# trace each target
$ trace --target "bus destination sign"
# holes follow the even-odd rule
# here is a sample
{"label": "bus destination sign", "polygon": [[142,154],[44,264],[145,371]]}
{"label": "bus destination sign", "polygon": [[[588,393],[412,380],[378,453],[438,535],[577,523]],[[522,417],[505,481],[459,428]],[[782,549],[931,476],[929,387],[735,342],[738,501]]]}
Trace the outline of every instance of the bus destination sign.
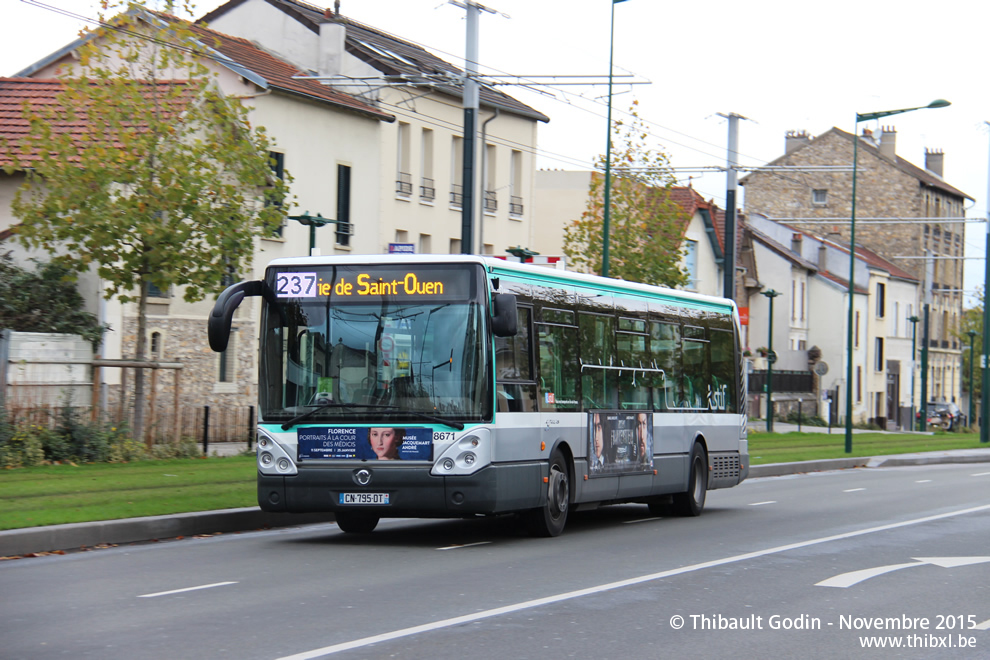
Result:
{"label": "bus destination sign", "polygon": [[463,271],[447,269],[374,271],[370,272],[356,269],[338,269],[336,273],[311,271],[301,272],[275,272],[275,290],[277,298],[318,299],[330,297],[338,301],[357,301],[373,298],[385,297],[395,300],[429,299],[434,300],[465,300],[468,296],[468,283],[472,280]]}

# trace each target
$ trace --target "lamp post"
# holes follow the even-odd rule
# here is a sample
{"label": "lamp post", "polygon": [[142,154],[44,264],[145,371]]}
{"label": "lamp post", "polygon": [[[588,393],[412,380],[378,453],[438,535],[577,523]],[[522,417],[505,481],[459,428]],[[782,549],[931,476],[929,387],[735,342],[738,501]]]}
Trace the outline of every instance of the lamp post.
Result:
{"label": "lamp post", "polygon": [[614,5],[627,0],[611,0],[610,45],[608,81],[607,126],[606,156],[604,181],[603,240],[602,270],[601,274],[604,278],[609,276],[609,249],[611,173],[610,161],[612,141],[612,93],[613,71],[614,33]]}
{"label": "lamp post", "polygon": [[777,357],[773,350],[772,342],[773,332],[773,302],[774,298],[782,294],[772,289],[768,291],[762,291],[761,295],[766,296],[769,301],[769,328],[768,332],[767,373],[767,381],[766,385],[767,395],[767,432],[773,432],[772,369]]}
{"label": "lamp post", "polygon": [[852,393],[853,371],[853,336],[854,302],[855,246],[856,190],[858,163],[858,145],[859,141],[858,126],[860,122],[876,119],[921,109],[946,107],[951,104],[943,99],[937,99],[926,106],[922,106],[893,110],[856,114],[853,136],[854,147],[851,196],[850,250],[850,258],[848,292],[847,347],[846,396],[845,437],[845,453],[852,453]]}
{"label": "lamp post", "polygon": [[304,214],[297,216],[288,216],[289,219],[298,221],[301,224],[310,228],[310,239],[309,243],[310,247],[310,256],[312,256],[316,245],[316,228],[324,226],[328,224],[337,224],[338,220],[325,218],[319,213],[315,216],[311,216],[307,210]]}
{"label": "lamp post", "polygon": [[917,430],[917,425],[915,421],[915,384],[916,362],[916,336],[917,324],[920,320],[919,316],[913,315],[906,319],[912,323],[912,367],[911,390],[911,430]]}
{"label": "lamp post", "polygon": [[974,330],[970,330],[966,332],[970,339],[970,362],[969,385],[969,411],[967,421],[969,426],[972,426],[974,414],[974,378],[975,362],[976,358],[975,353],[975,337],[978,333]]}

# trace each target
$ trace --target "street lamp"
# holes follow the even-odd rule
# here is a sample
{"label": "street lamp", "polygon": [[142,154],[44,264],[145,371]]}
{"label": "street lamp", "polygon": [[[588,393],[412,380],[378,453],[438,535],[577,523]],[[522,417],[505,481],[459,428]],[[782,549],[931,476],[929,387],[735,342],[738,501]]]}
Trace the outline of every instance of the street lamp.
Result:
{"label": "street lamp", "polygon": [[912,323],[912,354],[911,403],[911,431],[917,430],[917,426],[915,422],[915,384],[916,362],[916,336],[917,324],[920,320],[919,316],[913,315],[906,319]]}
{"label": "street lamp", "polygon": [[302,225],[310,227],[310,256],[313,256],[313,252],[316,246],[316,235],[315,231],[317,227],[322,227],[328,224],[337,224],[339,220],[324,218],[319,212],[316,216],[312,216],[306,211],[303,215],[295,216],[288,216],[289,219],[298,221]]}
{"label": "street lamp", "polygon": [[967,419],[968,425],[972,427],[974,414],[974,388],[975,352],[975,337],[978,333],[974,330],[970,330],[966,332],[970,339],[970,362],[969,385],[969,415]]}
{"label": "street lamp", "polygon": [[767,369],[767,381],[766,385],[767,397],[767,432],[773,432],[772,369],[777,357],[773,350],[773,299],[783,294],[772,289],[768,291],[762,291],[761,295],[766,296],[769,301],[769,319],[768,342],[767,360],[768,364]]}
{"label": "street lamp", "polygon": [[852,393],[853,371],[853,335],[854,301],[855,247],[856,192],[858,162],[858,148],[859,138],[858,124],[863,121],[867,121],[921,109],[946,107],[951,103],[943,99],[938,99],[925,106],[868,113],[857,113],[853,133],[854,151],[852,181],[850,237],[850,258],[848,292],[847,346],[846,396],[845,437],[845,453],[852,453]]}
{"label": "street lamp", "polygon": [[612,141],[612,93],[613,71],[614,33],[614,5],[627,0],[611,0],[610,47],[608,82],[607,127],[606,158],[605,165],[604,188],[603,236],[602,277],[609,277],[609,245],[611,172],[610,161]]}

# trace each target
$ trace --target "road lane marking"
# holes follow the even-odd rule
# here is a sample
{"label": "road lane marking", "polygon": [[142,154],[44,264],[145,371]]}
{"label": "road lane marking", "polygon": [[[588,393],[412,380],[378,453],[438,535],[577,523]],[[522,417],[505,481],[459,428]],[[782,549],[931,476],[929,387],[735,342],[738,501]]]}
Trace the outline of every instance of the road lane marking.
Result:
{"label": "road lane marking", "polygon": [[830,542],[848,539],[978,512],[990,511],[990,504],[980,506],[824,537],[774,547],[619,581],[522,602],[362,638],[279,658],[279,660],[312,660],[345,651],[412,636],[534,608],[610,591],[711,568],[722,566]]}
{"label": "road lane marking", "polygon": [[847,489],[842,492],[848,493],[861,491],[865,491],[867,489],[865,488],[859,487],[861,488],[857,488]]}
{"label": "road lane marking", "polygon": [[235,581],[222,582],[185,588],[148,594],[140,595],[137,597],[142,598],[149,598],[193,591],[200,590],[222,586],[237,584],[236,580]]}
{"label": "road lane marking", "polygon": [[977,473],[970,475],[975,477],[982,476],[990,476],[990,472],[984,472],[980,473]]}
{"label": "road lane marking", "polygon": [[633,520],[625,521],[621,521],[625,524],[634,524],[638,523],[654,521],[663,520],[663,517],[649,517],[649,518]]}
{"label": "road lane marking", "polygon": [[978,557],[924,557],[912,558],[915,562],[874,567],[841,574],[815,584],[815,586],[846,588],[877,576],[910,567],[933,565],[945,568],[952,568],[990,562],[990,557],[976,556]]}
{"label": "road lane marking", "polygon": [[764,501],[762,502],[750,503],[749,506],[759,506],[777,503],[776,501]]}
{"label": "road lane marking", "polygon": [[927,483],[931,483],[932,480],[928,479],[923,479],[925,480],[918,480],[914,483],[920,483],[918,484]]}
{"label": "road lane marking", "polygon": [[492,543],[488,541],[481,541],[483,542],[478,542],[466,544],[457,544],[445,547],[436,548],[440,551],[451,550],[466,548],[488,544]]}
{"label": "road lane marking", "polygon": [[973,628],[977,629],[982,630],[990,630],[990,619],[987,620],[977,625]]}

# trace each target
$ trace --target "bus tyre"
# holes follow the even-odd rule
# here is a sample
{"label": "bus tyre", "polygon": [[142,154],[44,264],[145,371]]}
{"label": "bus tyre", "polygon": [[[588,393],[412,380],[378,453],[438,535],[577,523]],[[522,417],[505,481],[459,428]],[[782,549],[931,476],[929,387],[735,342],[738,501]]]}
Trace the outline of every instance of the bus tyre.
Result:
{"label": "bus tyre", "polygon": [[708,473],[708,466],[707,457],[704,449],[700,443],[695,443],[691,452],[688,491],[673,495],[672,510],[676,515],[692,517],[700,515],[704,507],[706,497]]}
{"label": "bus tyre", "polygon": [[346,533],[357,534],[366,534],[372,532],[376,527],[380,519],[379,517],[360,514],[352,512],[336,512],[335,517],[336,523],[340,530]]}
{"label": "bus tyre", "polygon": [[543,506],[528,513],[528,527],[532,535],[542,537],[556,537],[562,532],[565,526],[569,510],[570,489],[568,468],[563,453],[559,450],[555,450],[551,456],[549,467],[549,475],[547,487],[547,501]]}

